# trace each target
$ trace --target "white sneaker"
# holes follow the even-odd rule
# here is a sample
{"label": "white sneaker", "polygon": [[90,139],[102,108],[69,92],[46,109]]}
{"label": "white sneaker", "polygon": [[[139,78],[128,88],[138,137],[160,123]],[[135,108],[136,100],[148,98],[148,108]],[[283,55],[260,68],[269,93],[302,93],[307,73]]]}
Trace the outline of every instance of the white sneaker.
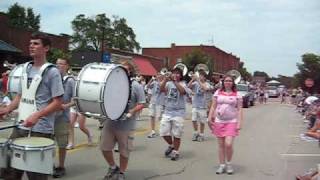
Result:
{"label": "white sneaker", "polygon": [[90,134],[88,138],[88,146],[92,146],[93,144],[93,136],[90,132]]}
{"label": "white sneaker", "polygon": [[77,121],[74,125],[74,128],[79,128],[79,123]]}
{"label": "white sneaker", "polygon": [[226,167],[226,173],[230,175],[234,173],[234,172],[233,168],[231,164],[227,164]]}
{"label": "white sneaker", "polygon": [[155,131],[151,131],[149,135],[146,137],[150,138],[154,138],[158,135],[157,134]]}
{"label": "white sneaker", "polygon": [[220,164],[217,170],[216,169],[216,174],[221,174],[225,172],[225,165],[224,164]]}
{"label": "white sneaker", "polygon": [[72,144],[68,144],[66,148],[68,150],[74,149],[74,145]]}

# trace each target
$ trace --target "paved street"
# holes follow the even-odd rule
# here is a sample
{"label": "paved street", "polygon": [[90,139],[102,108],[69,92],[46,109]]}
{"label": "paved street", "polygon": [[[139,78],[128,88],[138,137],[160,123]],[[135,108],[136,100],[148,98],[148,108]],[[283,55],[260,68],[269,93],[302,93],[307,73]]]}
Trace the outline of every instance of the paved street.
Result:
{"label": "paved street", "polygon": [[[244,110],[245,120],[240,136],[236,139],[234,147],[235,147],[234,159],[235,175],[216,175],[215,172],[218,160],[216,140],[207,129],[206,134],[206,140],[203,142],[191,142],[192,133],[190,115],[185,123],[185,133],[182,140],[181,151],[181,160],[174,162],[165,158],[163,154],[167,146],[162,139],[158,137],[153,139],[146,138],[148,131],[148,118],[144,109],[138,124],[138,129],[136,133],[134,145],[134,150],[131,155],[129,166],[126,176],[128,180],[210,180],[214,179],[255,180],[274,180],[293,179],[294,175],[316,166],[319,161],[320,156],[318,144],[314,142],[302,142],[299,138],[299,134],[306,130],[300,115],[294,112],[294,107],[290,105],[280,105],[275,98],[266,105],[258,105]],[[86,144],[86,136],[77,129],[76,130],[77,140],[78,146],[73,150],[68,151],[66,164],[67,170],[67,176],[62,179],[69,180],[89,180],[102,179],[107,170],[107,166],[100,152],[96,146],[90,148]],[[94,133],[96,143],[99,138],[98,121],[89,119],[88,126]],[[4,138],[10,131],[2,131],[0,134]],[[0,123],[2,125],[8,123]]]}

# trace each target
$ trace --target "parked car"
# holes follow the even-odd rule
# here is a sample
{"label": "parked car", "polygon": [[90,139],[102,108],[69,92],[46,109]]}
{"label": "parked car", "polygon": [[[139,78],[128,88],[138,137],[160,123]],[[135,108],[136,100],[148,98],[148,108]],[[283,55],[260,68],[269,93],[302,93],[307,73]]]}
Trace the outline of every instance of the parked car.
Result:
{"label": "parked car", "polygon": [[278,98],[280,95],[280,93],[277,87],[275,86],[267,86],[266,89],[269,97],[273,97]]}
{"label": "parked car", "polygon": [[250,89],[249,85],[245,84],[238,84],[236,85],[238,93],[242,96],[243,100],[243,106],[244,108],[248,108],[250,106],[254,106],[254,94]]}

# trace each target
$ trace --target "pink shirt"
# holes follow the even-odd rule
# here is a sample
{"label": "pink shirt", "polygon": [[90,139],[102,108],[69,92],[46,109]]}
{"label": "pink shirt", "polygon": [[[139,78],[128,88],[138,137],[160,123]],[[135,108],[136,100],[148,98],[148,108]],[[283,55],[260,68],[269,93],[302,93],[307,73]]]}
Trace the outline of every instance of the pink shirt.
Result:
{"label": "pink shirt", "polygon": [[215,122],[225,123],[236,122],[237,122],[238,114],[239,112],[238,103],[240,100],[242,104],[242,97],[235,92],[227,93],[220,90],[217,90],[214,94],[213,96],[216,100],[217,106],[216,104],[215,117]]}

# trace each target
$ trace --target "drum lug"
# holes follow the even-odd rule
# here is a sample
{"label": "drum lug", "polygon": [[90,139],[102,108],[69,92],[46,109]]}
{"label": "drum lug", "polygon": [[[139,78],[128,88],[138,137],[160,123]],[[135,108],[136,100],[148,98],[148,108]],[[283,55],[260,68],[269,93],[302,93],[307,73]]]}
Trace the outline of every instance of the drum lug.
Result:
{"label": "drum lug", "polygon": [[23,160],[26,161],[26,151],[23,151]]}
{"label": "drum lug", "polygon": [[45,149],[41,148],[41,161],[45,160],[44,159],[44,150]]}

